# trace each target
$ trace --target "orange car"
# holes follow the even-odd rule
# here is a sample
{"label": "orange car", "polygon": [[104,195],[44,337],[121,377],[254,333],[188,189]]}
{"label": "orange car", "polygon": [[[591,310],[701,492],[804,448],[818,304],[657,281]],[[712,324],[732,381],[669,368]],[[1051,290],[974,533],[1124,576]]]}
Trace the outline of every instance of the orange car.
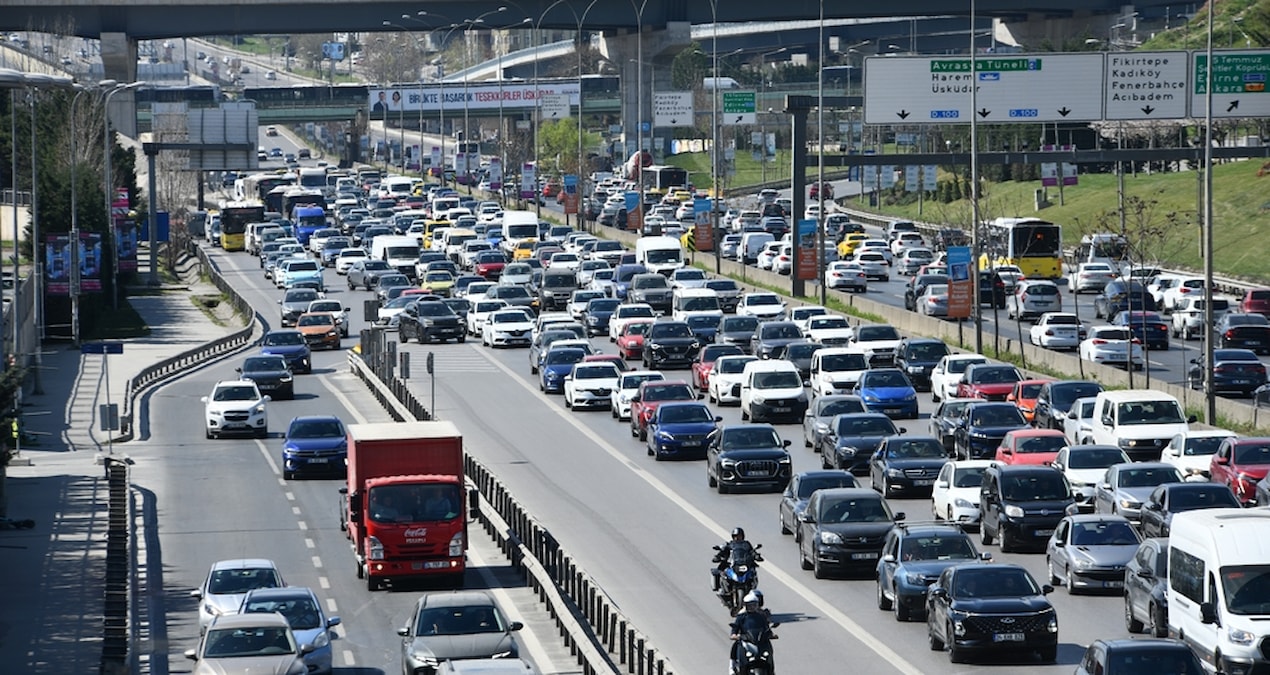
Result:
{"label": "orange car", "polygon": [[1026,421],[1033,424],[1038,394],[1042,386],[1051,380],[1034,379],[1036,380],[1023,380],[1015,383],[1013,390],[1007,396],[1006,400],[1015,404],[1020,410]]}
{"label": "orange car", "polygon": [[341,347],[340,328],[331,314],[323,312],[302,313],[298,318],[296,327],[303,336],[311,349],[338,349]]}
{"label": "orange car", "polygon": [[995,461],[1005,464],[1016,464],[1039,465],[1048,464],[1054,460],[1062,448],[1069,444],[1064,433],[1053,429],[1041,429],[1023,428],[1007,432],[996,452]]}

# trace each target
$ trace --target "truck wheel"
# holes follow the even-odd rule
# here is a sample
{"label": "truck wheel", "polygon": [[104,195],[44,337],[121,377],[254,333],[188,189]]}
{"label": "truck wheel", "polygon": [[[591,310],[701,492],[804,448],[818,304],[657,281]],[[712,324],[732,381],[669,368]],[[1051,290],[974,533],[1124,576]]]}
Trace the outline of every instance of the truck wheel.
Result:
{"label": "truck wheel", "polygon": [[377,579],[367,574],[366,579],[367,590],[373,592],[379,590],[380,586],[380,581]]}
{"label": "truck wheel", "polygon": [[365,578],[365,569],[364,565],[359,562],[357,565],[356,574],[356,578],[361,579]]}

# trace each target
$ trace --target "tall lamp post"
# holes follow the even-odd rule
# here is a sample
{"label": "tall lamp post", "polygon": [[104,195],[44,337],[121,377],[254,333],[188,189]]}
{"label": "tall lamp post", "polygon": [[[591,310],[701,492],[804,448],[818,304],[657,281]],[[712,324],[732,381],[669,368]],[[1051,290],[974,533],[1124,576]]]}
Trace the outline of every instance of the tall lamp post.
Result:
{"label": "tall lamp post", "polygon": [[[118,252],[116,243],[116,232],[114,220],[110,213],[114,195],[114,186],[112,174],[112,141],[109,106],[111,98],[117,93],[146,85],[144,81],[114,85],[103,97],[103,119],[104,123],[103,146],[104,197],[112,257],[112,308],[118,309],[119,295]],[[151,258],[148,285],[158,286],[156,238],[155,228],[150,228],[150,252]],[[78,242],[72,240],[72,250],[77,250]],[[78,340],[78,326],[75,326],[76,337]]]}
{"label": "tall lamp post", "polygon": [[585,167],[583,141],[583,105],[584,101],[583,92],[582,55],[583,51],[582,36],[582,29],[587,15],[599,0],[591,0],[580,16],[575,16],[577,23],[575,53],[577,57],[578,95],[578,110],[577,121],[578,179],[579,186],[577,222],[581,225],[585,223],[583,202],[582,195],[587,194],[585,181],[583,175]]}
{"label": "tall lamp post", "polygon": [[[72,99],[70,110],[70,173],[71,245],[77,245],[79,229],[77,199],[78,184],[77,171],[79,160],[77,150],[77,106],[80,96],[88,92],[116,87],[117,82],[113,80],[102,80],[97,87],[75,85],[76,92]],[[36,290],[35,301],[38,307],[41,296],[39,285],[42,279],[42,259],[38,254],[38,244],[39,238],[38,221],[33,218],[32,224],[33,254],[35,265]],[[72,336],[75,344],[79,344],[78,299],[78,291],[71,294],[72,306]],[[107,216],[113,223],[113,214],[111,210],[112,199],[109,193],[106,198]],[[109,155],[104,162],[109,172]],[[39,323],[39,312],[38,308],[35,315]]]}
{"label": "tall lamp post", "polygon": [[[465,179],[470,193],[471,190],[471,175],[472,171],[466,151],[471,142],[470,138],[469,115],[468,84],[472,75],[468,73],[463,77],[464,91],[464,111],[463,146],[465,157],[464,167]],[[471,46],[470,31],[477,24],[482,24],[485,18],[494,14],[507,11],[507,6],[501,6],[477,17],[463,22],[466,27],[464,34],[465,69],[472,67],[470,52]],[[479,146],[479,132],[478,134],[478,148]]]}
{"label": "tall lamp post", "polygon": [[541,218],[542,202],[537,183],[541,180],[539,154],[540,150],[539,137],[539,127],[541,123],[541,106],[539,82],[539,58],[537,52],[542,47],[541,34],[541,26],[547,14],[557,5],[561,4],[566,0],[556,0],[547,7],[533,24],[534,30],[534,49],[535,53],[533,78],[534,96],[533,106],[534,150],[534,175],[535,183],[533,187],[536,216]]}
{"label": "tall lamp post", "polygon": [[825,281],[825,251],[824,204],[826,189],[824,178],[825,159],[824,124],[825,39],[824,34],[824,0],[820,0],[819,4],[818,65],[817,141],[818,145],[818,160],[817,191],[818,204],[815,241],[817,248],[815,255],[817,280],[816,281],[820,289],[820,300],[822,305],[827,304],[827,289]]}

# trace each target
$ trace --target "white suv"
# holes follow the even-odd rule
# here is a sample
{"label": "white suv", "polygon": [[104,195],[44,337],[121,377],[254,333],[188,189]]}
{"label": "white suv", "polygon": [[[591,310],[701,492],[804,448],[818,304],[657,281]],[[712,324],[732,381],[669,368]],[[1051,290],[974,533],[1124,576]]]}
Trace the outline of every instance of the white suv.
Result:
{"label": "white suv", "polygon": [[202,398],[205,408],[205,434],[208,439],[217,438],[226,433],[242,433],[261,438],[268,437],[267,403],[271,400],[269,396],[262,396],[254,382],[249,380],[218,381],[208,396]]}

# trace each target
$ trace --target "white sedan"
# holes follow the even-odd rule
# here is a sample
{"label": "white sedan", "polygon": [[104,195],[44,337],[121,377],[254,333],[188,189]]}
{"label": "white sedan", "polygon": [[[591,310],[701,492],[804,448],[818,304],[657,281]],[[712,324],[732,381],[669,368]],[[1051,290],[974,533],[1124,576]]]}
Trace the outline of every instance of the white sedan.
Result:
{"label": "white sedan", "polygon": [[968,366],[975,363],[987,363],[988,359],[982,355],[974,354],[949,354],[941,359],[932,371],[931,376],[931,382],[932,400],[939,401],[945,398],[955,398],[958,384]]}
{"label": "white sedan", "polygon": [[752,292],[744,294],[735,311],[738,316],[753,316],[761,320],[773,320],[781,318],[785,311],[785,303],[779,295],[769,292]]}
{"label": "white sedan", "polygon": [[708,379],[707,390],[707,398],[711,401],[723,405],[740,403],[739,386],[742,382],[745,365],[759,359],[753,355],[726,355],[718,358],[715,362]]}
{"label": "white sedan", "polygon": [[1215,429],[1192,429],[1183,434],[1176,435],[1162,451],[1161,461],[1173,465],[1189,479],[1197,475],[1208,478],[1212,458],[1224,439],[1236,437],[1235,433],[1229,430],[1213,428]]}
{"label": "white sedan", "polygon": [[1109,282],[1117,278],[1117,272],[1107,263],[1082,263],[1076,272],[1068,277],[1068,290],[1075,294],[1086,292],[1101,292]]}
{"label": "white sedan", "polygon": [[859,292],[867,292],[867,276],[862,266],[853,261],[836,261],[829,264],[825,273],[825,283],[829,289],[844,289]]}
{"label": "white sedan", "polygon": [[347,274],[348,270],[354,263],[369,258],[369,253],[363,248],[359,247],[341,249],[336,258],[335,263],[335,270],[337,274],[342,275]]}
{"label": "white sedan", "polygon": [[826,315],[816,315],[808,320],[807,327],[803,332],[807,339],[824,345],[839,346],[846,345],[854,335],[854,329],[845,317],[838,315]]}
{"label": "white sedan", "polygon": [[947,462],[942,468],[932,489],[931,506],[935,519],[967,525],[979,523],[981,514],[979,506],[982,477],[986,469],[994,463],[990,460],[963,460]]}
{"label": "white sedan", "polygon": [[1126,327],[1110,326],[1100,326],[1090,329],[1088,337],[1080,343],[1079,352],[1081,359],[1092,362],[1111,365],[1131,366],[1136,370],[1144,369],[1145,361],[1142,345],[1134,338],[1130,329]]}
{"label": "white sedan", "polygon": [[612,417],[621,420],[629,419],[631,412],[631,398],[637,393],[640,384],[646,381],[661,381],[666,379],[663,373],[659,371],[642,370],[621,373],[610,395],[610,410]]}
{"label": "white sedan", "polygon": [[584,362],[574,364],[572,371],[564,380],[563,393],[565,407],[576,411],[583,408],[599,407],[604,408],[610,406],[612,392],[616,387],[620,373],[614,363],[602,362]]}
{"label": "white sedan", "polygon": [[650,305],[643,303],[626,303],[618,306],[610,317],[609,326],[609,335],[610,341],[616,341],[625,325],[634,321],[656,319],[656,314]]}
{"label": "white sedan", "polygon": [[1075,314],[1060,312],[1048,312],[1041,315],[1033,326],[1029,330],[1031,344],[1049,349],[1073,349],[1079,346],[1080,341],[1086,331]]}
{"label": "white sedan", "polygon": [[508,307],[507,302],[500,300],[486,300],[482,299],[474,302],[468,314],[468,332],[473,336],[477,336],[482,334],[483,327],[489,315],[494,312]]}
{"label": "white sedan", "polygon": [[889,281],[889,264],[880,248],[857,250],[854,260],[863,270],[867,279],[872,280]]}
{"label": "white sedan", "polygon": [[482,344],[490,347],[509,346],[530,346],[534,326],[534,322],[523,309],[501,309],[489,314],[482,328]]}

